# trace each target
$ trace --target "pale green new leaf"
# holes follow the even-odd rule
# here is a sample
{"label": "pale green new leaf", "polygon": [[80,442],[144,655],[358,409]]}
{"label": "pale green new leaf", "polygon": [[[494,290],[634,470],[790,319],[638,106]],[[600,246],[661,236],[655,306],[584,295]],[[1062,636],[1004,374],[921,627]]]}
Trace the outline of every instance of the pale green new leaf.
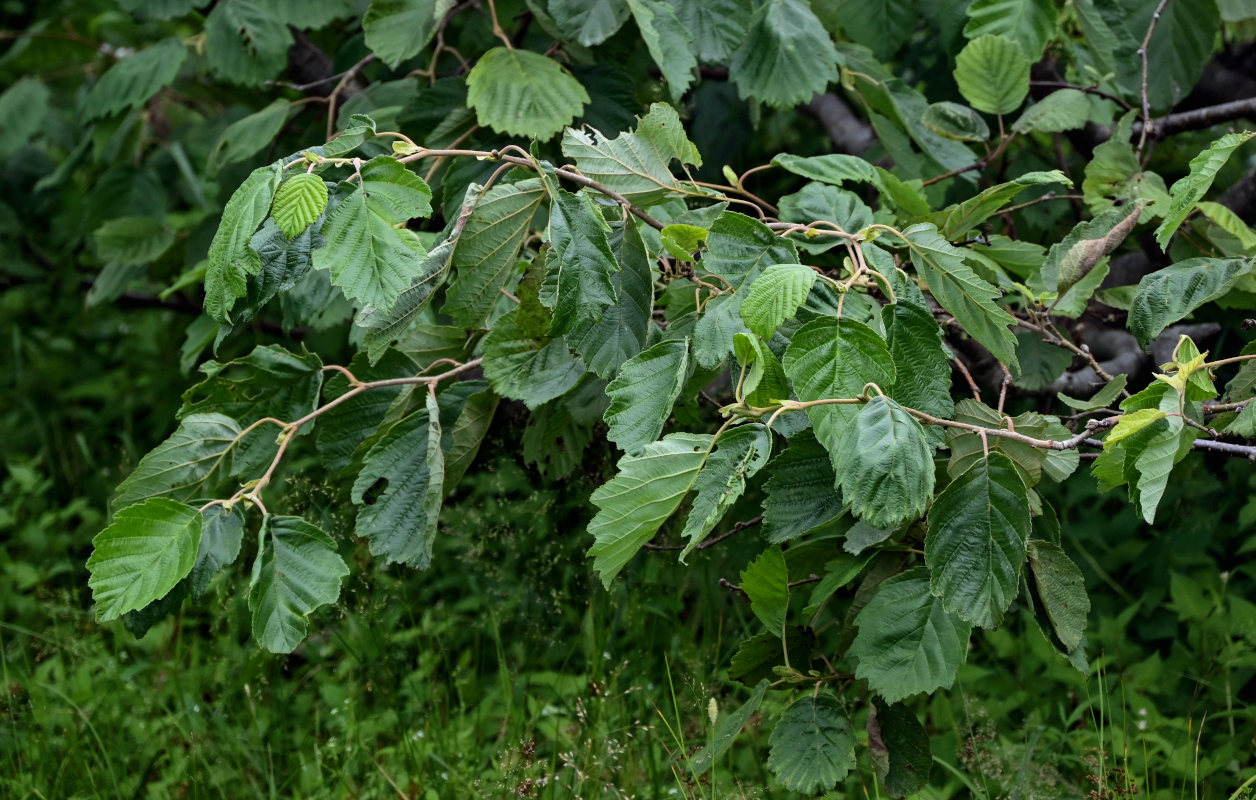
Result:
{"label": "pale green new leaf", "polygon": [[1015,41],[1002,35],[983,35],[971,40],[957,56],[954,76],[960,92],[972,107],[989,114],[1006,114],[1017,109],[1029,92],[1030,62],[1023,47]]}
{"label": "pale green new leaf", "polygon": [[646,446],[640,454],[621,457],[615,477],[594,492],[590,500],[599,510],[587,528],[595,540],[589,551],[604,586],[608,588],[611,582],[638,550],[656,534],[663,522],[675,512],[705,463],[713,441],[710,435],[678,433]]}
{"label": "pale green new leaf", "polygon": [[910,227],[903,232],[913,262],[925,280],[931,293],[941,306],[951,313],[971,336],[988,349],[1000,361],[1014,370],[1017,366],[1015,351],[1016,340],[1009,327],[1015,323],[1014,318],[993,301],[1000,295],[999,290],[976,275],[964,260],[964,253],[950,244],[932,224],[922,223]]}
{"label": "pale green new leaf", "polygon": [[690,757],[688,763],[688,770],[696,777],[702,776],[729,748],[738,734],[758,709],[767,691],[769,680],[765,678],[759,681],[751,695],[737,710],[729,712],[720,711],[710,744],[705,746]]}
{"label": "pale green new leaf", "polygon": [[563,134],[562,147],[564,155],[575,160],[577,167],[582,174],[621,194],[636,205],[644,206],[664,201],[672,193],[682,191],[682,184],[669,170],[673,159],[684,165],[702,166],[701,156],[688,138],[675,110],[668,105],[655,103],[644,117],[639,117],[635,132],[624,132],[612,139],[593,129],[583,130],[569,129]]}
{"label": "pale green new leaf", "polygon": [[603,379],[611,379],[625,361],[639,353],[647,343],[650,330],[654,296],[654,275],[651,260],[639,230],[633,222],[613,223],[609,240],[610,248],[620,269],[610,277],[617,301],[604,309],[600,321],[588,316],[581,317],[565,336],[569,346],[593,372]]}
{"label": "pale green new leaf", "polygon": [[1066,650],[1072,651],[1082,643],[1090,606],[1089,598],[1086,592],[1084,578],[1080,570],[1059,545],[1049,541],[1030,539],[1028,548],[1029,562],[1041,600],[1055,633]]}
{"label": "pale green new leaf", "polygon": [[816,270],[801,264],[779,264],[769,266],[753,282],[740,307],[741,316],[749,329],[765,339],[771,339],[776,330],[784,321],[793,317],[808,295],[818,276]]}
{"label": "pale green new leaf", "polygon": [[545,280],[555,282],[557,289],[550,335],[559,336],[589,322],[600,322],[606,309],[618,301],[611,276],[620,269],[610,245],[610,228],[587,193],[572,194],[559,188],[551,201],[549,236],[553,250],[547,264],[550,273]]}
{"label": "pale green new leaf", "polygon": [[160,90],[174,80],[187,56],[187,49],[179,39],[172,38],[163,40],[151,46],[120,59],[93,85],[83,101],[84,122],[141,106]]}
{"label": "pale green new leaf", "polygon": [[837,53],[830,37],[806,0],[766,0],[752,18],[742,46],[733,54],[729,67],[729,75],[742,97],[758,100],[776,108],[785,109],[807,102],[837,78]]}
{"label": "pale green new leaf", "polygon": [[425,570],[430,564],[438,517],[444,494],[444,456],[442,451],[439,412],[435,398],[427,392],[426,407],[409,415],[391,426],[366,454],[362,468],[352,487],[351,500],[359,509],[354,533],[369,541],[372,554],[385,557],[388,563],[401,562]]}
{"label": "pale green new leaf", "polygon": [[97,252],[101,259],[109,263],[132,266],[149,264],[168,250],[174,240],[174,232],[152,217],[142,216],[127,216],[108,220],[93,232]]}
{"label": "pale green new leaf", "polygon": [[921,516],[933,495],[934,471],[931,448],[920,424],[897,403],[879,395],[863,406],[846,432],[834,459],[834,466],[838,486],[855,516],[876,528],[889,529]]}
{"label": "pale green new leaf", "polygon": [[878,586],[876,593],[854,620],[859,630],[848,652],[849,657],[857,661],[856,676],[889,702],[896,702],[921,692],[930,693],[939,688],[949,688],[966,658],[971,625],[945,609],[941,600],[931,593],[929,573],[921,567],[887,579]]}
{"label": "pale green new leaf", "polygon": [[1066,405],[1077,411],[1089,411],[1108,407],[1117,400],[1127,381],[1127,376],[1123,374],[1118,374],[1112,380],[1090,398],[1086,400],[1080,400],[1066,396],[1061,393],[1057,393],[1057,398]]}
{"label": "pale green new leaf", "polygon": [[767,765],[781,785],[790,790],[811,794],[832,788],[856,766],[855,749],[857,744],[849,722],[837,700],[827,690],[815,695],[808,693],[797,700],[781,715],[769,740],[771,747]]}
{"label": "pale green new leaf", "polygon": [[213,491],[202,491],[206,487],[211,489],[226,479],[231,470],[231,451],[242,435],[242,429],[236,421],[220,413],[192,414],[183,418],[178,429],[166,440],[143,457],[134,471],[118,486],[112,505],[116,510],[158,495],[169,495],[181,500],[212,495]]}
{"label": "pale green new leaf", "polygon": [[327,207],[329,196],[327,187],[321,177],[307,173],[300,173],[289,178],[280,184],[274,198],[271,215],[286,238],[292,238],[315,222]]}
{"label": "pale green new leaf", "polygon": [[767,428],[759,423],[751,423],[727,431],[718,438],[717,447],[694,483],[696,494],[682,537],[688,540],[680,555],[681,562],[707,535],[744,492],[747,480],[752,477],[767,463],[772,447],[772,437]]}
{"label": "pale green new leaf", "polygon": [[273,164],[255,170],[233,194],[224,209],[221,221],[209,248],[205,279],[205,312],[221,325],[231,323],[230,312],[236,299],[245,296],[247,289],[246,276],[257,274],[261,266],[260,257],[250,246],[250,240],[267,215],[281,176],[278,166]]}
{"label": "pale green new leaf", "polygon": [[1210,188],[1217,174],[1237,148],[1255,136],[1256,132],[1246,131],[1238,133],[1230,133],[1213,142],[1210,147],[1191,160],[1189,174],[1174,183],[1170,191],[1172,202],[1169,210],[1155,232],[1157,243],[1167,252],[1168,243],[1173,234]]}
{"label": "pale green new leaf", "polygon": [[579,115],[590,98],[583,86],[556,61],[529,51],[496,47],[483,54],[467,77],[467,102],[476,112],[480,124],[504,133],[544,140],[551,138]]}
{"label": "pale green new leaf", "polygon": [[[796,332],[784,356],[783,366],[800,400],[853,399],[862,394],[868,384],[875,384],[884,392],[892,390],[896,376],[895,367],[885,341],[867,326],[850,320],[822,317],[809,322]],[[836,465],[844,432],[859,410],[857,405],[824,404],[806,408],[817,439],[828,450]]]}
{"label": "pale green new leaf", "polygon": [[350,572],[337,552],[334,540],[322,530],[299,517],[265,515],[260,533],[261,550],[255,563],[249,597],[253,637],[271,653],[290,653],[305,639],[308,628],[307,617],[317,609],[338,599],[343,578]]}
{"label": "pale green new leaf", "polygon": [[1218,299],[1231,290],[1239,280],[1251,272],[1256,259],[1248,258],[1217,259],[1200,257],[1179,262],[1145,276],[1140,280],[1129,310],[1127,326],[1144,347],[1167,327],[1203,305]]}
{"label": "pale green new leaf", "polygon": [[969,20],[963,31],[966,38],[973,39],[985,35],[1002,35],[1018,43],[1030,61],[1036,61],[1041,55],[1046,45],[1056,34],[1057,12],[1053,0],[975,0],[966,10]]}
{"label": "pale green new leaf", "polygon": [[140,609],[170,592],[193,568],[202,532],[202,518],[199,510],[167,498],[154,497],[117,511],[112,523],[93,538],[93,552],[86,565],[90,575],[89,583],[96,606],[96,618],[100,623],[116,619],[124,613]]}
{"label": "pale green new leaf", "polygon": [[362,20],[362,29],[367,47],[385,63],[394,68],[407,59],[412,57],[425,47],[434,35],[439,24],[454,4],[453,0],[372,0]]}
{"label": "pale green new leaf", "polygon": [[765,529],[768,542],[779,543],[796,538],[835,519],[841,514],[844,504],[840,493],[835,489],[836,479],[828,452],[816,440],[812,432],[804,431],[791,437],[787,448],[771,462],[768,479],[764,486],[765,497],[764,504]]}
{"label": "pale green new leaf", "polygon": [[966,621],[987,628],[996,627],[1016,594],[1030,528],[1030,510],[1026,488],[1010,459],[1001,453],[994,452],[954,480],[935,500],[929,514],[929,530],[925,543],[925,560],[931,571],[931,590],[942,599],[944,607]]}
{"label": "pale green new leaf", "polygon": [[1091,103],[1086,94],[1076,89],[1067,88],[1057,90],[1049,94],[1025,110],[1011,127],[1012,131],[1018,133],[1028,133],[1032,131],[1047,132],[1060,132],[1083,128],[1088,121],[1091,113]]}
{"label": "pale green new leaf", "polygon": [[605,389],[610,401],[603,419],[608,426],[607,438],[627,453],[635,453],[658,439],[687,378],[689,339],[662,341],[626,361],[615,378]]}
{"label": "pale green new leaf", "polygon": [[780,547],[774,546],[764,551],[740,573],[741,588],[750,602],[752,611],[772,634],[782,637],[788,610],[790,593],[788,571],[784,555]]}
{"label": "pale green new leaf", "polygon": [[498,319],[484,341],[483,369],[494,390],[502,396],[522,401],[533,409],[567,392],[574,387],[586,370],[579,359],[571,355],[563,339],[534,339],[519,328],[516,308]]}
{"label": "pale green new leaf", "polygon": [[280,98],[258,111],[240,119],[228,126],[219,136],[209,154],[206,169],[207,175],[216,175],[222,166],[249,158],[271,144],[284,125],[291,105],[287,100]]}
{"label": "pale green new leaf", "polygon": [[679,104],[683,95],[693,81],[698,64],[694,34],[680,22],[675,6],[663,0],[626,0],[647,48],[668,84],[670,98],[673,103]]}
{"label": "pale green new leaf", "polygon": [[734,335],[734,349],[738,360],[745,369],[740,386],[741,395],[747,404],[758,407],[765,407],[790,397],[790,391],[787,378],[775,354],[756,336],[739,332]]}

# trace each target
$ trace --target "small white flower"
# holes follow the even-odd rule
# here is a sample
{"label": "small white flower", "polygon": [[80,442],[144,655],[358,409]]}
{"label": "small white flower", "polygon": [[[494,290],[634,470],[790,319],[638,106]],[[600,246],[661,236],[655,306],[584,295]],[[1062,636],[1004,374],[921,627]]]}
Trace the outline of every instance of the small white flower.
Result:
{"label": "small white flower", "polygon": [[1147,726],[1147,720],[1143,719],[1139,719],[1137,723],[1138,730],[1142,731],[1146,730]]}

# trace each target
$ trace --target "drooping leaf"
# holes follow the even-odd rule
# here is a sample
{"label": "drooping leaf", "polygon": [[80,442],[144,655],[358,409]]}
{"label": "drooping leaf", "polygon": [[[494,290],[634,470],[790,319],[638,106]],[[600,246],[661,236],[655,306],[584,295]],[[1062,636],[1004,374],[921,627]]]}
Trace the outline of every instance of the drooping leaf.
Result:
{"label": "drooping leaf", "polygon": [[566,35],[581,45],[588,47],[602,43],[619,29],[629,16],[629,7],[625,0],[549,0],[547,10]]}
{"label": "drooping leaf", "polygon": [[945,609],[941,599],[931,594],[929,573],[921,567],[884,580],[876,589],[876,593],[854,620],[859,630],[848,652],[850,658],[857,660],[856,674],[888,702],[897,702],[920,692],[929,693],[952,685],[959,667],[966,659],[971,625]]}
{"label": "drooping leaf", "polygon": [[662,524],[678,507],[704,465],[712,444],[712,437],[708,435],[678,433],[646,446],[638,455],[627,455],[620,459],[616,476],[594,492],[590,500],[599,510],[587,528],[595,540],[589,551],[594,560],[594,568],[606,587],[643,545],[655,535]]}
{"label": "drooping leaf", "polygon": [[1006,36],[985,34],[972,39],[957,56],[954,77],[961,93],[971,106],[981,111],[992,114],[1007,114],[1017,109],[1028,95],[1030,60],[1022,46]]}
{"label": "drooping leaf", "polygon": [[1034,186],[1056,184],[1072,185],[1071,180],[1063,173],[1057,170],[1041,172],[1028,172],[1012,180],[987,188],[974,197],[954,205],[947,211],[941,212],[945,215],[939,232],[948,240],[961,239],[970,231],[984,223],[1008,204],[1025,189]]}
{"label": "drooping leaf", "polygon": [[693,32],[681,24],[676,7],[664,0],[626,0],[647,48],[668,84],[670,97],[673,103],[678,103],[694,79],[694,74],[698,65],[696,46]]}
{"label": "drooping leaf", "polygon": [[318,226],[309,227],[291,238],[286,237],[273,218],[267,220],[250,240],[249,247],[258,254],[260,264],[257,273],[247,276],[243,306],[236,310],[234,322],[241,325],[255,318],[264,306],[276,296],[294,289],[307,275],[312,266],[314,250],[325,245],[325,240],[316,230]]}
{"label": "drooping leaf", "polygon": [[731,55],[745,40],[747,23],[754,10],[747,0],[704,0],[697,2],[686,1],[674,3],[679,25],[693,34],[695,50],[699,61],[704,64],[727,63]]}
{"label": "drooping leaf", "polygon": [[935,500],[929,514],[929,532],[925,542],[925,558],[931,572],[931,589],[942,601],[945,608],[974,625],[990,628],[997,626],[1016,593],[1030,529],[1030,512],[1026,488],[1010,460],[1003,453],[994,452],[954,480]]}
{"label": "drooping leaf", "polygon": [[828,453],[816,440],[811,432],[805,431],[790,438],[788,447],[771,462],[770,475],[764,487],[766,495],[764,505],[765,525],[768,541],[778,543],[796,538],[836,518],[842,511],[843,499],[835,488],[836,480]]}
{"label": "drooping leaf", "polygon": [[985,35],[1002,35],[1018,43],[1029,61],[1036,61],[1041,55],[1048,41],[1056,35],[1057,12],[1053,0],[975,0],[966,10],[969,20],[963,30],[965,37],[972,39]]}
{"label": "drooping leaf", "polygon": [[1227,134],[1211,144],[1209,148],[1190,161],[1190,173],[1178,181],[1171,188],[1172,203],[1167,213],[1155,232],[1157,242],[1163,250],[1167,251],[1170,238],[1210,188],[1217,174],[1237,148],[1255,136],[1256,132],[1246,131]]}
{"label": "drooping leaf", "polygon": [[208,175],[216,175],[222,166],[244,160],[253,156],[271,143],[279,133],[285,122],[291,105],[287,100],[280,98],[261,109],[236,121],[222,131],[210,152],[206,168]]}
{"label": "drooping leaf", "polygon": [[450,441],[445,451],[444,488],[446,495],[454,491],[476,456],[492,421],[499,402],[498,396],[490,390],[486,389],[470,396],[454,424],[446,430]]}
{"label": "drooping leaf", "polygon": [[330,535],[300,517],[265,515],[260,534],[261,548],[255,563],[249,597],[253,637],[272,654],[292,652],[306,636],[308,629],[307,617],[315,610],[338,600],[342,580],[349,572]]}
{"label": "drooping leaf", "polygon": [[838,0],[833,5],[833,13],[850,40],[866,43],[880,60],[889,60],[910,37],[918,21],[917,8],[910,0]]}
{"label": "drooping leaf", "polygon": [[571,355],[562,339],[534,339],[519,329],[516,320],[517,311],[512,311],[497,320],[484,342],[484,373],[499,395],[522,401],[532,409],[563,394],[576,385],[585,370],[579,359]]}
{"label": "drooping leaf", "polygon": [[1119,397],[1127,382],[1127,375],[1121,374],[1114,377],[1112,381],[1108,383],[1088,400],[1079,400],[1057,393],[1057,398],[1066,405],[1077,411],[1087,411],[1109,407]]}
{"label": "drooping leaf", "polygon": [[773,668],[784,665],[784,652],[788,650],[791,661],[801,664],[809,663],[816,644],[815,634],[810,628],[802,626],[787,626],[783,640],[778,633],[761,633],[743,640],[731,660],[728,677],[747,686],[753,686],[765,679],[773,681],[777,678]]}
{"label": "drooping leaf", "polygon": [[1214,301],[1231,290],[1240,279],[1251,272],[1256,259],[1248,258],[1217,259],[1213,258],[1190,258],[1147,275],[1140,280],[1129,310],[1127,326],[1144,347],[1167,327],[1206,303]]}
{"label": "drooping leaf", "polygon": [[617,298],[611,276],[620,269],[610,245],[610,229],[587,193],[573,194],[559,189],[552,200],[549,231],[553,254],[547,263],[557,291],[550,336],[561,336],[579,325],[600,321],[606,308],[614,304]]}
{"label": "drooping leaf", "polygon": [[675,110],[668,105],[655,103],[644,117],[639,117],[635,132],[625,132],[610,140],[593,128],[582,131],[571,128],[564,133],[562,144],[563,153],[574,160],[581,173],[618,192],[636,205],[646,206],[664,201],[671,194],[682,191],[682,183],[671,173],[670,165],[673,160],[683,165],[702,166],[701,156],[688,138]]}
{"label": "drooping leaf", "polygon": [[750,601],[751,609],[768,630],[779,637],[783,634],[789,603],[789,579],[784,555],[779,547],[771,547],[764,551],[741,572],[741,587]]}
{"label": "drooping leaf", "polygon": [[610,276],[617,301],[604,309],[600,321],[588,316],[581,317],[566,335],[568,345],[594,373],[605,379],[611,378],[624,362],[641,352],[647,342],[653,306],[654,290],[652,264],[638,228],[630,222],[612,224],[609,242],[611,250],[621,269]]}
{"label": "drooping leaf", "polygon": [[780,264],[769,266],[755,279],[740,306],[740,314],[750,329],[765,339],[770,339],[782,322],[793,317],[808,295],[818,276],[817,272],[810,267],[799,264]]}
{"label": "drooping leaf", "polygon": [[253,171],[241,186],[235,191],[224,209],[222,219],[209,248],[205,279],[205,310],[217,323],[230,324],[230,311],[236,299],[245,296],[247,290],[246,277],[258,273],[261,267],[260,257],[250,246],[250,240],[267,215],[281,176],[277,165],[270,165]]}
{"label": "drooping leaf", "polygon": [[692,486],[696,494],[682,536],[688,540],[680,555],[681,562],[707,535],[744,492],[747,480],[755,475],[767,462],[771,452],[772,439],[767,427],[758,423],[751,423],[727,431],[719,437],[716,448]]}
{"label": "drooping leaf", "polygon": [[1141,206],[1136,205],[1133,209],[1121,208],[1102,212],[1093,220],[1082,222],[1071,230],[1063,240],[1050,248],[1038,278],[1032,285],[1048,291],[1056,291],[1062,295],[1084,278],[1098,263],[1101,259],[1109,254],[1127,238],[1140,218]]}
{"label": "drooping leaf", "polygon": [[385,557],[387,563],[400,562],[425,570],[430,564],[432,548],[437,530],[437,521],[444,494],[444,463],[438,405],[429,392],[425,408],[413,413],[394,424],[371,448],[365,457],[362,470],[354,481],[351,497],[353,504],[360,506],[354,533],[368,540],[372,554]]}
{"label": "drooping leaf", "polygon": [[110,525],[93,538],[93,552],[86,565],[91,575],[89,583],[96,606],[96,620],[107,623],[127,612],[140,609],[170,592],[193,568],[202,532],[202,518],[199,510],[167,498],[151,497],[143,502],[120,509]]}
{"label": "drooping leaf", "polygon": [[412,57],[425,47],[434,35],[440,22],[454,4],[453,0],[372,0],[361,23],[367,47],[389,66],[395,68],[402,62]]}
{"label": "drooping leaf", "polygon": [[837,700],[826,690],[815,695],[807,694],[795,701],[781,716],[769,740],[771,747],[767,765],[781,785],[791,790],[811,794],[831,788],[855,767],[855,739],[849,722]]}
{"label": "drooping leaf", "polygon": [[933,494],[934,472],[931,448],[919,423],[896,402],[878,395],[860,408],[834,457],[834,467],[838,486],[855,516],[877,528],[893,528],[922,515]]}
{"label": "drooping leaf", "polygon": [[327,187],[321,178],[312,174],[303,173],[292,176],[281,184],[275,194],[271,213],[277,225],[287,238],[292,238],[315,222],[323,213],[327,206],[329,195]]}
{"label": "drooping leaf", "polygon": [[[951,380],[951,368],[947,354],[943,346],[941,329],[927,310],[900,298],[899,302],[882,307],[881,318],[888,347],[897,375],[911,376],[911,380],[899,380],[888,394],[901,405],[942,418],[950,418],[955,406],[950,394]],[[926,433],[930,440],[940,444],[941,433],[932,434],[928,428]]]}
{"label": "drooping leaf", "polygon": [[1086,94],[1076,89],[1066,88],[1054,91],[1027,108],[1011,126],[1011,130],[1017,133],[1028,133],[1032,131],[1049,132],[1058,132],[1079,129],[1085,126],[1091,114],[1091,104]]}
{"label": "drooping leaf", "polygon": [[467,77],[467,103],[476,111],[480,124],[503,133],[545,140],[550,138],[572,122],[590,100],[588,93],[557,61],[529,51],[496,47],[482,55]]}
{"label": "drooping leaf", "polygon": [[688,763],[688,768],[695,777],[699,777],[707,772],[727,751],[738,734],[758,709],[765,695],[770,681],[765,678],[759,681],[751,695],[737,710],[729,712],[721,712],[718,717],[711,743],[691,756]]}
{"label": "drooping leaf", "polygon": [[202,532],[194,563],[187,578],[189,590],[194,597],[200,597],[206,592],[214,576],[225,567],[233,563],[239,554],[243,538],[244,511],[238,504],[229,511],[220,503],[201,510]]}
{"label": "drooping leaf", "polygon": [[635,453],[658,439],[687,376],[689,351],[689,339],[662,341],[628,360],[607,387],[606,392],[611,401],[603,417],[609,428],[607,438],[617,444],[626,453]]}
{"label": "drooping leaf", "polygon": [[1079,569],[1058,544],[1049,541],[1030,539],[1028,548],[1029,562],[1041,600],[1058,638],[1067,650],[1071,651],[1080,645],[1083,640],[1090,603],[1085,587],[1084,577]]}
{"label": "drooping leaf", "polygon": [[[370,390],[341,401],[320,416],[315,429],[318,453],[326,469],[338,472],[348,466],[358,448],[385,420],[388,410],[397,398],[412,387],[392,386]],[[358,354],[349,365],[350,371],[361,381],[385,380],[413,376],[419,372],[419,366],[412,359],[398,351],[390,349],[378,363],[371,365],[365,354]],[[323,394],[325,403],[336,400],[349,391],[350,387],[347,379],[340,373],[327,378]]]}
{"label": "drooping leaf", "polygon": [[201,491],[206,487],[214,487],[226,480],[231,471],[231,450],[241,437],[242,429],[236,421],[221,414],[212,413],[183,417],[178,429],[166,440],[142,458],[136,468],[117,488],[111,507],[119,509],[155,496],[168,495],[180,500],[213,495],[213,491]]}
{"label": "drooping leaf", "polygon": [[173,82],[187,56],[187,49],[180,40],[171,37],[120,59],[92,86],[83,101],[84,120],[88,121],[141,106],[161,89]]}
{"label": "drooping leaf", "polygon": [[764,102],[776,108],[784,109],[809,101],[814,94],[823,92],[829,83],[837,78],[837,53],[828,34],[806,0],[769,0],[761,5],[751,20],[741,47],[733,54],[729,66],[729,74],[740,95]]}

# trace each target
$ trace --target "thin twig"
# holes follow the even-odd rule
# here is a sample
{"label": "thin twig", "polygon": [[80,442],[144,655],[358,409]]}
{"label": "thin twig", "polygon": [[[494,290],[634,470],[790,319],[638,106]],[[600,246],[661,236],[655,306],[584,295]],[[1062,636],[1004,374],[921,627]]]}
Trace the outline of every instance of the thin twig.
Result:
{"label": "thin twig", "polygon": [[1119,97],[1101,90],[1093,86],[1080,85],[1061,81],[1030,81],[1030,87],[1057,88],[1067,88],[1094,95],[1114,102],[1124,111],[1128,111],[1130,107],[1129,103]]}
{"label": "thin twig", "polygon": [[1149,76],[1149,45],[1161,15],[1170,0],[1160,0],[1153,13],[1145,36],[1138,51],[1141,61],[1141,75],[1140,96],[1143,122],[1136,151],[1140,161],[1144,150],[1148,132],[1152,125],[1149,98],[1148,82]]}
{"label": "thin twig", "polygon": [[957,353],[951,359],[955,364],[965,379],[975,399],[980,403],[981,397],[980,391],[971,373],[968,368],[960,358]]}
{"label": "thin twig", "polygon": [[[726,540],[742,530],[762,523],[764,519],[763,514],[749,520],[738,522],[729,530],[717,536],[705,540],[694,547],[695,551],[708,549]],[[648,542],[644,546],[647,550],[660,551],[676,551],[683,550],[687,545],[665,545]]]}
{"label": "thin twig", "polygon": [[339,81],[328,96],[328,119],[326,129],[326,137],[329,141],[335,131],[335,119],[338,108],[337,102],[340,95],[348,85],[364,67],[376,59],[376,55],[372,53],[366,56],[343,73]]}

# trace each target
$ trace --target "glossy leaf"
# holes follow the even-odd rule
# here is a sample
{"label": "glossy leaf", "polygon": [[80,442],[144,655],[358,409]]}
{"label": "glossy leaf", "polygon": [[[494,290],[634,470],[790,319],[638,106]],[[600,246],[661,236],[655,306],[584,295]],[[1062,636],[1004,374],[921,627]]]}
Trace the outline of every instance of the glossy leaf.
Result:
{"label": "glossy leaf", "polygon": [[767,764],[779,783],[787,789],[811,794],[831,788],[855,767],[855,739],[849,722],[837,700],[828,692],[823,691],[815,695],[809,693],[798,699],[781,715],[769,740],[771,747]]}
{"label": "glossy leaf", "polygon": [[214,487],[226,480],[231,471],[231,452],[243,432],[235,420],[220,413],[186,415],[173,435],[142,458],[136,468],[117,488],[111,507],[119,509],[155,496],[169,495],[177,499],[186,500],[212,493]]}
{"label": "glossy leaf", "polygon": [[948,101],[931,104],[922,116],[922,123],[941,136],[962,141],[980,142],[990,139],[990,130],[983,118],[974,110],[966,106]]}
{"label": "glossy leaf", "polygon": [[348,568],[336,551],[335,543],[327,533],[299,517],[267,515],[263,520],[260,536],[261,549],[255,562],[249,596],[253,637],[271,653],[291,653],[307,635],[309,615],[320,607],[334,602],[338,599],[343,578],[348,575]]}
{"label": "glossy leaf", "polygon": [[690,340],[664,340],[626,361],[613,381],[607,386],[606,393],[611,400],[603,418],[610,429],[606,437],[626,453],[635,453],[658,439],[687,376]]}
{"label": "glossy leaf", "polygon": [[96,605],[96,619],[102,623],[116,619],[124,613],[140,609],[170,592],[193,568],[202,532],[202,518],[199,510],[167,498],[153,498],[118,510],[111,525],[93,538],[93,552],[86,565],[91,576],[88,582]]}

